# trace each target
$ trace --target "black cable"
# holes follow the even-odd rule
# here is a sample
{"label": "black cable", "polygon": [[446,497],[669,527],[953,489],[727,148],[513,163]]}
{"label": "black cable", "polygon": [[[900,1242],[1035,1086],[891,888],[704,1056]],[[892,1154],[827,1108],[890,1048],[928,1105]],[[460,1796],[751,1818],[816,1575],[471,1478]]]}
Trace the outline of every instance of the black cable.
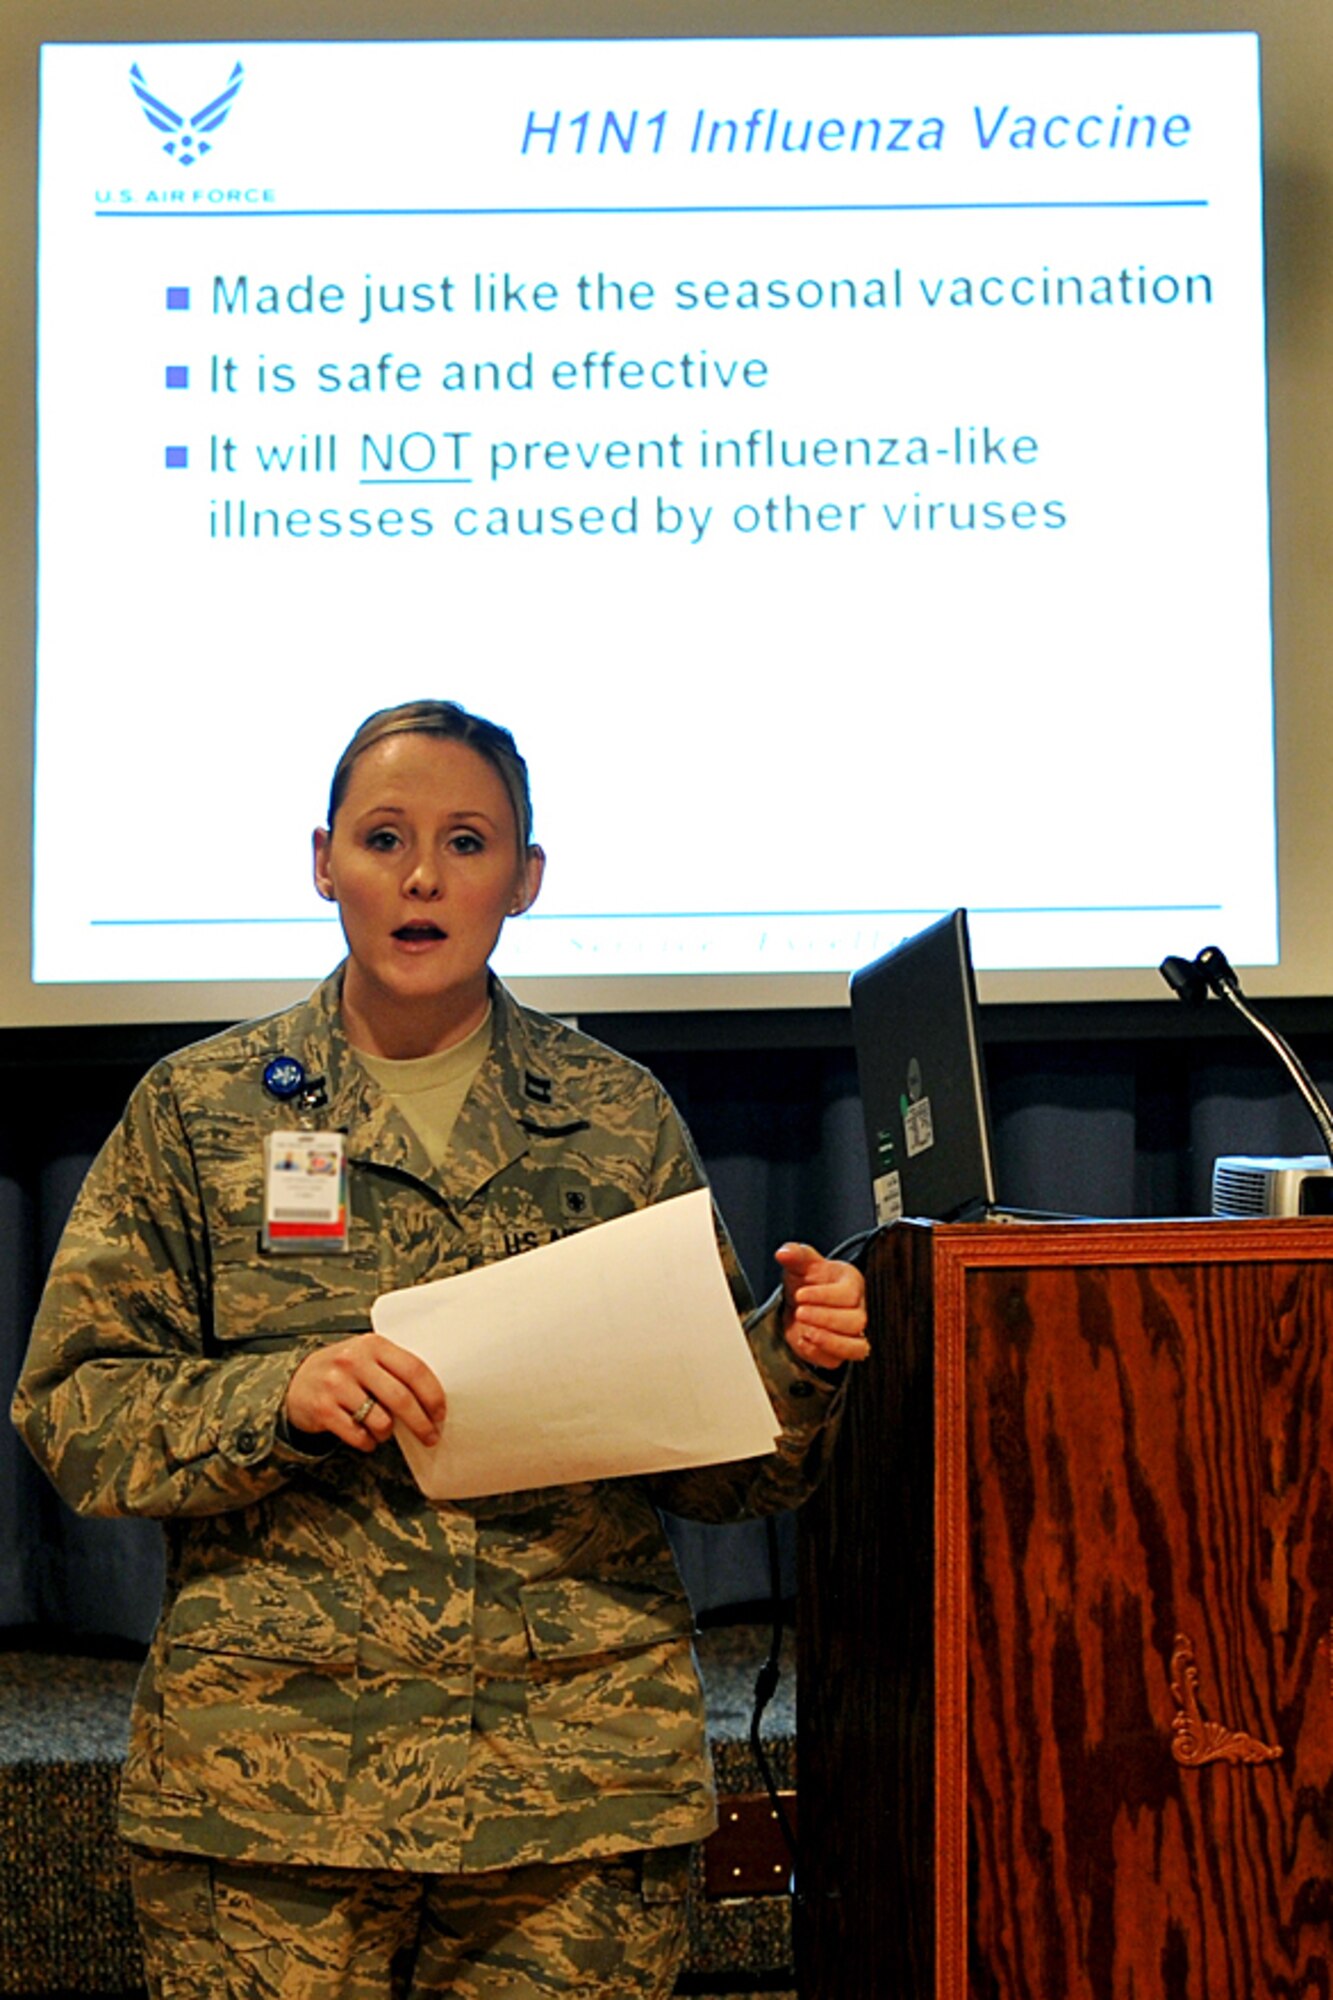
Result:
{"label": "black cable", "polygon": [[849,1236],[827,1253],[830,1260],[842,1260],[860,1264],[871,1241],[879,1234],[882,1225],[874,1224]]}
{"label": "black cable", "polygon": [[779,1685],[781,1674],[781,1648],[784,1626],[780,1555],[776,1519],[769,1515],[764,1521],[769,1565],[772,1622],[769,1651],[757,1674],[749,1738],[750,1748],[771,1803],[791,1862],[790,1891],[795,1894],[798,1865],[796,1838],[761,1740],[761,1726],[764,1713]]}
{"label": "black cable", "polygon": [[[765,1524],[772,1620],[769,1650],[756,1678],[749,1738],[751,1752],[771,1803],[791,1862],[790,1893],[796,1896],[799,1865],[797,1840],[761,1740],[762,1718],[779,1685],[781,1676],[781,1648],[785,1622],[779,1544],[775,1517],[766,1516]],[[878,1225],[851,1235],[827,1254],[831,1258],[859,1262],[873,1238],[879,1233]]]}

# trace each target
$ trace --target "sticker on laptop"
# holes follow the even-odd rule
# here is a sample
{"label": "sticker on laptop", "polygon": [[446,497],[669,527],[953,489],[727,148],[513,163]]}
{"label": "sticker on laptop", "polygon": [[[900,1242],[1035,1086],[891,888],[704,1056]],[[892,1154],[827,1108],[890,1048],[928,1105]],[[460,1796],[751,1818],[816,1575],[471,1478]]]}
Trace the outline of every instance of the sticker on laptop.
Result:
{"label": "sticker on laptop", "polygon": [[900,1174],[896,1171],[891,1171],[875,1177],[872,1183],[876,1222],[881,1225],[893,1222],[901,1218],[904,1212]]}
{"label": "sticker on laptop", "polygon": [[933,1147],[934,1142],[933,1124],[929,1097],[924,1094],[922,1075],[918,1061],[914,1056],[908,1066],[906,1095],[899,1101],[904,1123],[905,1149],[909,1159]]}
{"label": "sticker on laptop", "polygon": [[910,1159],[933,1147],[934,1137],[930,1101],[928,1097],[924,1097],[904,1107],[904,1129],[906,1154]]}

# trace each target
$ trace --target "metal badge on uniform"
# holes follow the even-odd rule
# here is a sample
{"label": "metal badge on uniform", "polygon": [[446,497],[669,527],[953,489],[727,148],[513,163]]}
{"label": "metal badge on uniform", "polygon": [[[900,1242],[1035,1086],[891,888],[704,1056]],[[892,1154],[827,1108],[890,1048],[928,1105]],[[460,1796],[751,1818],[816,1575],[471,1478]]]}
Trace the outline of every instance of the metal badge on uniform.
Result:
{"label": "metal badge on uniform", "polygon": [[347,1192],[345,1136],[342,1132],[274,1131],[264,1141],[265,1190],[262,1247],[273,1252],[308,1250],[346,1251],[348,1247]]}

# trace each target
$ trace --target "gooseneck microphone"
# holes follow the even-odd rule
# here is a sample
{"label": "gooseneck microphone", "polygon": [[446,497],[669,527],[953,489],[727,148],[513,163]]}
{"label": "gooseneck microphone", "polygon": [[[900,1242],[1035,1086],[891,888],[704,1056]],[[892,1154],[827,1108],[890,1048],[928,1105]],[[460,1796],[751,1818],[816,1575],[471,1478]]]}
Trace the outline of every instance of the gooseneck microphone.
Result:
{"label": "gooseneck microphone", "polygon": [[1225,1000],[1271,1047],[1295,1083],[1317,1125],[1324,1150],[1333,1161],[1333,1113],[1300,1058],[1281,1035],[1257,1014],[1242,993],[1237,975],[1220,947],[1206,946],[1192,961],[1174,955],[1163,960],[1159,970],[1169,986],[1188,1005],[1202,1005],[1211,994]]}

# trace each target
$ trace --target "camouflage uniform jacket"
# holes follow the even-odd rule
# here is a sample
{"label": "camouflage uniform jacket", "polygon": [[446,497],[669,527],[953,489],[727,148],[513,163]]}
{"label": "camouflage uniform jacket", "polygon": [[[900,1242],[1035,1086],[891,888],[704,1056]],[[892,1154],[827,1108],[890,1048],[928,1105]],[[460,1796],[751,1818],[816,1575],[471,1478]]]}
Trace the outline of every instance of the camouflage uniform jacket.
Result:
{"label": "camouflage uniform jacket", "polygon": [[[291,1373],[317,1342],[365,1330],[380,1291],[461,1272],[700,1185],[701,1168],[668,1098],[641,1067],[496,991],[492,1048],[464,1103],[447,1163],[438,1171],[340,1035],[336,974],[303,1005],[172,1055],[146,1077],[89,1175],[57,1252],[15,1401],[15,1421],[69,1503],[86,1514],[158,1516],[169,1539],[165,1603],[137,1694],[121,1800],[121,1831],[141,1844],[252,1860],[455,1872],[686,1842],[712,1827],[714,1809],[689,1617],[656,1508],[716,1521],[796,1503],[817,1475],[834,1431],[837,1392],[798,1366],[781,1337],[776,1302],[746,1323],[783,1432],[772,1457],[647,1479],[594,1482],[458,1504],[425,1501],[392,1441],[369,1456],[288,1433],[280,1414]],[[260,1249],[263,1135],[299,1124],[348,1134],[350,1250],[266,1256]],[[296,1056],[327,1100],[301,1116],[265,1092],[262,1072],[275,1055]],[[724,1247],[739,1308],[749,1304],[734,1256]]]}

